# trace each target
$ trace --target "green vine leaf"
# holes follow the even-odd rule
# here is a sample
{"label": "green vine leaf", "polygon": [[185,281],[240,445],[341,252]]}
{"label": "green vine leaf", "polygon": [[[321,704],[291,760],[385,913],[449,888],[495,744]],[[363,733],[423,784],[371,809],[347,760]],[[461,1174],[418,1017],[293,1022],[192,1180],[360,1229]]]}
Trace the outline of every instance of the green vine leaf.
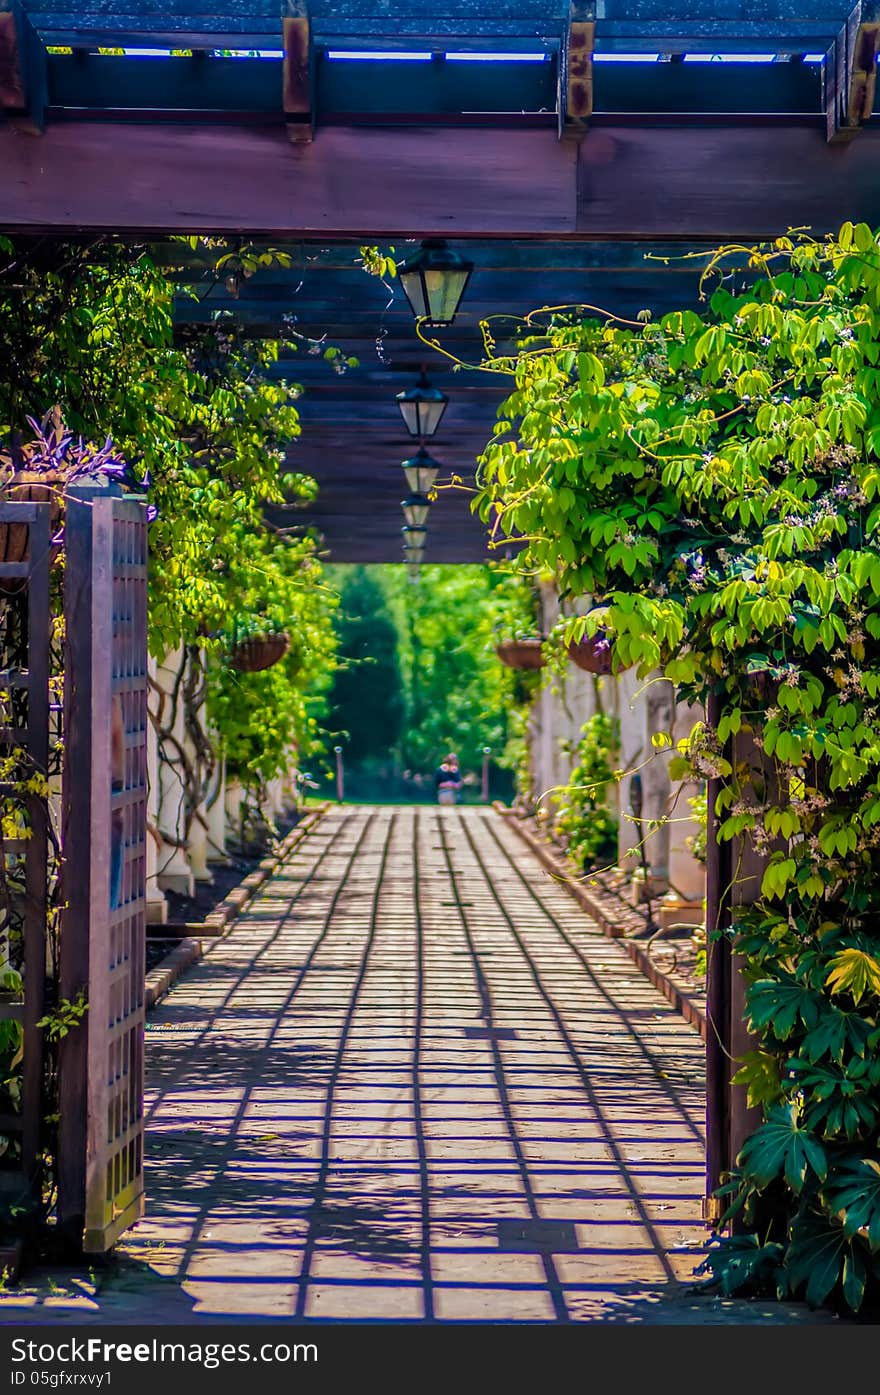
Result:
{"label": "green vine leaf", "polygon": [[880,997],[880,961],[858,948],[850,947],[840,950],[830,961],[825,983],[833,994],[848,994],[857,1005],[867,992],[876,997]]}

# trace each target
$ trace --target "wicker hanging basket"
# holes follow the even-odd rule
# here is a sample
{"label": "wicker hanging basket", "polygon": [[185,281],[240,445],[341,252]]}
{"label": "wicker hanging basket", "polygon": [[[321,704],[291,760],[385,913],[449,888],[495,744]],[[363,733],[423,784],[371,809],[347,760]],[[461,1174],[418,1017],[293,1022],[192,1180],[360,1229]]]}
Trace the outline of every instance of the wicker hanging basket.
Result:
{"label": "wicker hanging basket", "polygon": [[570,643],[567,647],[568,657],[580,669],[598,675],[607,675],[612,673],[612,650],[606,641],[596,636],[585,636],[579,641]]}
{"label": "wicker hanging basket", "polygon": [[284,657],[290,648],[290,635],[284,631],[276,634],[253,636],[243,639],[234,645],[229,660],[231,668],[241,672],[257,672],[270,668]]}
{"label": "wicker hanging basket", "polygon": [[510,668],[519,669],[534,670],[542,668],[545,663],[542,641],[538,638],[526,638],[502,642],[497,645],[495,652],[500,661]]}

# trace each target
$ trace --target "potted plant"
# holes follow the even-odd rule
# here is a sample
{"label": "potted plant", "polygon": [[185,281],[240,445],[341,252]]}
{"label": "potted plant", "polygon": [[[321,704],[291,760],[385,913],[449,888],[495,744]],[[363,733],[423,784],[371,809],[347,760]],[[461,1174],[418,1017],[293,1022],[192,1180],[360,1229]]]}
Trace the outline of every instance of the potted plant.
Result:
{"label": "potted plant", "polygon": [[231,667],[240,672],[258,672],[268,669],[280,661],[290,650],[291,638],[287,631],[264,625],[260,620],[255,618],[249,621],[238,621],[233,632],[233,639],[228,660]]}
{"label": "potted plant", "polygon": [[[570,660],[581,670],[597,675],[609,675],[615,671],[613,639],[604,625],[600,623],[591,634],[582,634],[580,638],[566,641],[565,646]],[[616,666],[616,672],[631,665],[622,665],[618,662]]]}
{"label": "potted plant", "polygon": [[544,667],[546,661],[543,649],[543,640],[539,637],[516,634],[513,638],[500,640],[495,647],[496,654],[500,661],[508,667],[515,669],[537,670]]}
{"label": "potted plant", "polygon": [[567,645],[567,652],[570,659],[577,667],[587,672],[600,675],[609,675],[612,671],[612,652],[611,645],[604,631],[599,631],[593,636],[584,636],[578,641],[570,641]]}
{"label": "potted plant", "polygon": [[[17,443],[0,452],[0,497],[4,502],[47,503],[51,506],[50,530],[55,542],[62,521],[64,493],[71,485],[89,482],[102,486],[114,481],[145,489],[150,481],[135,482],[126,461],[119,457],[109,436],[100,447],[76,437],[65,427],[57,405],[41,422],[28,418],[33,434],[32,440],[23,444]],[[28,524],[2,523],[0,527],[0,562],[19,563],[27,558]],[[14,589],[23,583],[5,582],[4,590]]]}

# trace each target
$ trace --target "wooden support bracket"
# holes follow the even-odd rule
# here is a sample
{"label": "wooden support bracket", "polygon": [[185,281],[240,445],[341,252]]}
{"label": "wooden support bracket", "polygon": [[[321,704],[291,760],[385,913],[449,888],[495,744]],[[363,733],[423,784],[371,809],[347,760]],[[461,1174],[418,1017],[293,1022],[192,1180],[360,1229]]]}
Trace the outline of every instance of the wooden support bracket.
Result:
{"label": "wooden support bracket", "polygon": [[570,0],[568,20],[563,34],[559,57],[557,115],[559,137],[579,139],[585,132],[593,109],[593,61],[596,8],[595,0]]}
{"label": "wooden support bracket", "polygon": [[880,4],[875,0],[864,0],[856,4],[826,55],[823,81],[828,143],[842,143],[852,140],[873,111],[876,82],[876,68],[880,38]]}
{"label": "wooden support bracket", "polygon": [[282,0],[281,14],[283,57],[283,109],[289,138],[294,142],[311,141],[314,135],[315,117],[315,91],[314,54],[308,0]]}
{"label": "wooden support bracket", "polygon": [[46,51],[34,27],[25,13],[19,0],[0,0],[0,111],[17,128],[30,134],[42,134],[47,100],[47,72]]}

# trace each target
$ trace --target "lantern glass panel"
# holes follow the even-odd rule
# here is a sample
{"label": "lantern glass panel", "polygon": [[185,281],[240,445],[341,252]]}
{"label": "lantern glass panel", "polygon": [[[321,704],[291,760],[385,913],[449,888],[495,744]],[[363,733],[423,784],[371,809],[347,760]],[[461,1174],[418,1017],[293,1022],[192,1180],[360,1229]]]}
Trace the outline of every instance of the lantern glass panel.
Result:
{"label": "lantern glass panel", "polygon": [[440,391],[425,384],[399,394],[396,398],[407,430],[412,437],[423,439],[430,438],[436,433],[448,402],[448,397]]}
{"label": "lantern glass panel", "polygon": [[425,295],[428,305],[428,315],[431,324],[438,326],[450,325],[453,321],[470,274],[469,266],[455,269],[446,268],[433,270],[425,268],[424,275]]}
{"label": "lantern glass panel", "polygon": [[420,267],[407,271],[399,270],[399,280],[412,309],[414,316],[418,319],[427,317],[429,313],[425,290]]}
{"label": "lantern glass panel", "polygon": [[406,524],[415,527],[426,525],[430,508],[430,501],[423,495],[414,493],[401,502]]}
{"label": "lantern glass panel", "polygon": [[437,467],[418,465],[416,466],[404,467],[407,485],[412,492],[418,494],[427,494],[431,489],[439,472]]}

